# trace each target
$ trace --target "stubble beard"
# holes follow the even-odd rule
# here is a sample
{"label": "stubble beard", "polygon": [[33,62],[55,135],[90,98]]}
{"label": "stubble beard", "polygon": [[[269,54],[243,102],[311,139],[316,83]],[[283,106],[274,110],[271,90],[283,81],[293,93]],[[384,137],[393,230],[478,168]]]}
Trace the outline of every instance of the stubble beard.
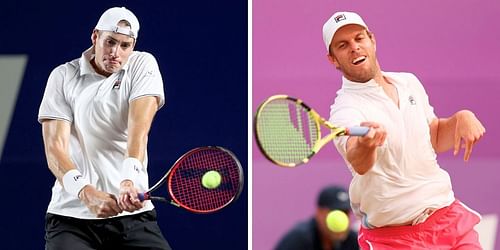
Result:
{"label": "stubble beard", "polygon": [[370,63],[370,67],[367,69],[363,69],[353,68],[348,66],[346,67],[342,65],[341,64],[339,70],[343,73],[344,77],[353,82],[365,83],[369,81],[374,78],[377,72],[378,67],[376,62],[371,60],[367,63]]}

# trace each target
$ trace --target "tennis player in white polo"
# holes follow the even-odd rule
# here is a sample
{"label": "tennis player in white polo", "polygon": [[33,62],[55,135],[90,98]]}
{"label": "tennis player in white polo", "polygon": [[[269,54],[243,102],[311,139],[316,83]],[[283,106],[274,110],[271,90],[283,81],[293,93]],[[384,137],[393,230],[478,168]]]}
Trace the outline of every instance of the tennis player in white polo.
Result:
{"label": "tennis player in white polo", "polygon": [[52,189],[52,197],[47,210],[46,223],[46,249],[171,249],[157,225],[154,207],[150,201],[140,202],[137,197],[137,192],[148,189],[147,158],[147,147],[148,135],[153,118],[156,112],[164,103],[163,81],[155,58],[150,53],[134,51],[140,26],[136,16],[125,7],[116,7],[105,10],[91,34],[92,46],[82,53],[81,57],[56,67],[50,74],[37,118],[42,125],[44,143],[48,167],[57,179]]}
{"label": "tennis player in white polo", "polygon": [[326,46],[328,59],[343,74],[342,85],[331,108],[331,122],[336,125],[349,127],[355,125],[371,127],[368,134],[362,137],[338,137],[335,141],[336,147],[347,163],[353,175],[349,190],[351,206],[361,223],[358,240],[361,249],[481,249],[474,226],[480,221],[480,215],[456,199],[453,191],[449,174],[440,167],[436,159],[436,153],[454,149],[454,154],[458,153],[462,142],[465,146],[464,160],[469,160],[473,146],[484,136],[485,128],[471,111],[462,110],[447,118],[438,118],[435,114],[424,88],[415,75],[409,73],[381,71],[376,54],[376,37],[358,14],[351,12],[337,12],[323,25],[323,38]]}

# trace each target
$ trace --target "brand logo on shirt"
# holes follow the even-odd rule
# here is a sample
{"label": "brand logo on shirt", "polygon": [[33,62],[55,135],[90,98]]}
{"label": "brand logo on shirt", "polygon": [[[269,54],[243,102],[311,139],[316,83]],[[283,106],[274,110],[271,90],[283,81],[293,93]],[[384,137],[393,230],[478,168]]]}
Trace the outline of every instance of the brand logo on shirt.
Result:
{"label": "brand logo on shirt", "polygon": [[411,94],[408,99],[411,105],[416,105],[416,103],[415,99]]}
{"label": "brand logo on shirt", "polygon": [[113,89],[119,89],[121,84],[121,79],[118,79],[118,81],[117,79],[113,85]]}
{"label": "brand logo on shirt", "polygon": [[344,14],[339,14],[341,15],[336,16],[334,19],[336,23],[337,23],[343,20],[346,20],[346,18]]}
{"label": "brand logo on shirt", "polygon": [[121,85],[121,82],[124,76],[124,71],[123,69],[120,73],[120,74],[117,79],[114,83],[112,89],[119,89]]}

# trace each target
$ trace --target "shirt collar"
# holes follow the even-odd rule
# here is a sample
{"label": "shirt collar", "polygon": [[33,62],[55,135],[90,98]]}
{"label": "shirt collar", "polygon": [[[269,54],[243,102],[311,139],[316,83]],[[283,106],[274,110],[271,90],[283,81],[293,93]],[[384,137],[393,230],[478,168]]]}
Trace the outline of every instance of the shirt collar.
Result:
{"label": "shirt collar", "polygon": [[[381,87],[374,79],[372,79],[368,81],[363,83],[359,82],[356,82],[349,80],[343,76],[342,75],[342,80],[343,84],[342,85],[342,89],[349,90],[375,90]],[[384,78],[388,79],[391,83],[396,85],[399,83],[399,79],[395,79],[395,77],[391,74],[383,71],[381,72]]]}
{"label": "shirt collar", "polygon": [[[95,56],[94,47],[92,46],[83,52],[79,60],[80,68],[80,75],[82,76],[86,74],[92,74],[96,73],[95,69],[93,67],[90,62]],[[129,56],[128,60],[121,70],[126,71],[128,70],[129,64],[130,61],[134,54],[134,52],[131,52],[133,53]]]}
{"label": "shirt collar", "polygon": [[80,68],[80,75],[82,76],[86,74],[90,74],[95,73],[95,71],[90,63],[91,59],[95,56],[93,47],[90,48],[83,52],[79,60]]}
{"label": "shirt collar", "polygon": [[374,89],[380,87],[380,85],[373,79],[363,83],[359,82],[355,82],[348,79],[343,76],[342,75],[342,80],[343,84],[342,85],[342,89],[351,90],[365,90]]}

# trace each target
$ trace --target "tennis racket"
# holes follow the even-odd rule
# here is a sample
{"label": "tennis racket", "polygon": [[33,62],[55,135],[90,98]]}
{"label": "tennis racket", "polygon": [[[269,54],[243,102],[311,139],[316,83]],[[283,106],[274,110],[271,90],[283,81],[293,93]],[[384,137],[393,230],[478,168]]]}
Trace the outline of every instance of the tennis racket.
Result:
{"label": "tennis racket", "polygon": [[[369,131],[369,127],[337,127],[324,119],[315,111],[300,100],[286,95],[276,95],[267,99],[259,106],[254,119],[254,130],[258,146],[267,159],[280,166],[291,167],[306,163],[325,145],[336,137],[349,135],[358,136],[363,136]],[[321,138],[321,124],[331,130],[331,133],[323,138]]]}
{"label": "tennis racket", "polygon": [[[213,146],[196,148],[191,150],[180,157],[163,177],[152,187],[147,191],[138,195],[141,201],[147,200],[168,202],[167,197],[157,196],[153,196],[152,193],[162,187],[166,187],[170,196],[170,203],[174,205],[195,213],[209,213],[217,211],[225,207],[236,200],[242,191],[244,182],[243,171],[240,163],[233,153],[226,149],[221,147],[214,147]],[[211,172],[216,171],[220,176],[220,183],[217,187],[207,188],[202,184],[202,178],[209,171]]]}

